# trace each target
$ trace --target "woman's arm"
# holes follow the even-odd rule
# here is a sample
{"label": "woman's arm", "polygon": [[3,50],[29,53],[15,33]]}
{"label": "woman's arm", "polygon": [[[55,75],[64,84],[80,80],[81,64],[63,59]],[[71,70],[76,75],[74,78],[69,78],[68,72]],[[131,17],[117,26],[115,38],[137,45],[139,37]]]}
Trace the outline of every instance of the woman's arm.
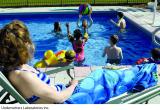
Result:
{"label": "woman's arm", "polygon": [[59,92],[56,91],[56,89],[46,84],[39,79],[38,80],[37,76],[32,74],[33,73],[24,72],[22,73],[20,73],[19,77],[20,81],[19,83],[24,85],[26,88],[27,89],[31,91],[31,93],[32,93],[36,96],[40,97],[40,98],[45,100],[51,103],[62,103],[68,99],[72,94],[75,88],[78,83],[78,81],[73,81],[70,86],[63,91]]}

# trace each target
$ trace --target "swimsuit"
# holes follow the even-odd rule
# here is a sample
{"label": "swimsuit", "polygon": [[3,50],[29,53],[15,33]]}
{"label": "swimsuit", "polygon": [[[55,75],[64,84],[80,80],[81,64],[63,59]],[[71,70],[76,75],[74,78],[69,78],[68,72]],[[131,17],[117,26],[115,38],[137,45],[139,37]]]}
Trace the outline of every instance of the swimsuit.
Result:
{"label": "swimsuit", "polygon": [[120,64],[121,63],[121,59],[107,59],[107,63],[114,64]]}
{"label": "swimsuit", "polygon": [[81,48],[83,50],[79,53],[76,53],[76,61],[79,62],[83,61],[85,57],[84,56],[84,48],[85,42],[83,40],[83,43],[79,46],[77,45],[75,41],[73,43],[73,48],[75,52],[78,48]]}
{"label": "swimsuit", "polygon": [[137,61],[136,64],[142,64],[149,63],[153,63],[160,64],[160,60],[155,61],[152,57],[150,58],[142,58]]}
{"label": "swimsuit", "polygon": [[[38,78],[45,83],[50,86],[50,79],[45,73],[41,72],[40,71],[36,69],[39,73],[36,73]],[[34,96],[30,96],[32,97],[26,99],[27,102],[31,104],[38,100],[39,99],[41,98],[36,96],[32,95]],[[63,91],[61,90],[65,89],[64,85],[60,84],[56,85],[55,86],[58,92],[59,91]],[[34,71],[30,71],[22,69],[17,68],[19,69],[16,70],[26,71],[30,72],[35,73]]]}

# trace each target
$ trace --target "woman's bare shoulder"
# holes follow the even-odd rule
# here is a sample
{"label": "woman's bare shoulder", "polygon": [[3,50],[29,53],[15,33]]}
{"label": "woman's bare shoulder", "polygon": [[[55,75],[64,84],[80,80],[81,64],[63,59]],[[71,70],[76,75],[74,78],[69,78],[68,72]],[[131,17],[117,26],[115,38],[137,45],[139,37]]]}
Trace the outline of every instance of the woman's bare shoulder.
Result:
{"label": "woman's bare shoulder", "polygon": [[[9,77],[8,77],[11,82],[14,83],[18,83],[27,79],[27,77],[31,77],[31,73],[30,73],[26,71],[16,70],[14,70],[9,73]],[[33,76],[32,75],[32,77],[33,77]]]}

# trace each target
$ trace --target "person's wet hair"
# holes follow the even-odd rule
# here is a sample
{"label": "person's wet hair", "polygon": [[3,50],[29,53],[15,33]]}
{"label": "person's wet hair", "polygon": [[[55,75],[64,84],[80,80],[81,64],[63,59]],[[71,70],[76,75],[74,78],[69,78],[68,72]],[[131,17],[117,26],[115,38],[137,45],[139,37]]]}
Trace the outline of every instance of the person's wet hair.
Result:
{"label": "person's wet hair", "polygon": [[116,44],[119,40],[118,36],[116,35],[112,35],[110,38],[111,42],[114,44]]}
{"label": "person's wet hair", "polygon": [[81,53],[82,52],[82,48],[77,48],[76,51],[76,53]]}
{"label": "person's wet hair", "polygon": [[117,15],[120,17],[118,18],[123,18],[124,16],[125,15],[121,12],[117,12],[119,13]]}
{"label": "person's wet hair", "polygon": [[76,54],[75,53],[73,50],[68,50],[67,52],[66,50],[65,56],[66,60],[70,61],[71,63],[74,59]]}
{"label": "person's wet hair", "polygon": [[160,60],[160,48],[155,48],[151,50],[152,58],[155,60]]}
{"label": "person's wet hair", "polygon": [[75,37],[77,41],[78,40],[82,37],[82,33],[81,33],[80,29],[76,29],[75,31],[74,29],[74,39]]}
{"label": "person's wet hair", "polygon": [[83,27],[84,25],[85,21],[87,24],[87,20],[85,19],[83,19],[82,24]]}
{"label": "person's wet hair", "polygon": [[60,26],[59,23],[60,22],[55,22],[54,25],[54,32],[61,32],[62,31]]}

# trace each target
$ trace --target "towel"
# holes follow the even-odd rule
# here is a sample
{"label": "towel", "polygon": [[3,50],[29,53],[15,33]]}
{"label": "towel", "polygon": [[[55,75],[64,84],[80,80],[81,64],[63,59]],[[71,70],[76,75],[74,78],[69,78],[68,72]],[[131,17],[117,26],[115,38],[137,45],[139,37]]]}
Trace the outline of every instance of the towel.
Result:
{"label": "towel", "polygon": [[145,89],[156,85],[158,81],[157,69],[157,65],[153,63],[151,64],[149,64],[137,65],[130,68],[114,70],[104,69],[99,69],[92,72],[91,73],[91,74],[80,82],[75,89],[72,95],[65,103],[72,104],[101,104],[105,103],[111,98],[122,94],[126,92],[140,92]]}

